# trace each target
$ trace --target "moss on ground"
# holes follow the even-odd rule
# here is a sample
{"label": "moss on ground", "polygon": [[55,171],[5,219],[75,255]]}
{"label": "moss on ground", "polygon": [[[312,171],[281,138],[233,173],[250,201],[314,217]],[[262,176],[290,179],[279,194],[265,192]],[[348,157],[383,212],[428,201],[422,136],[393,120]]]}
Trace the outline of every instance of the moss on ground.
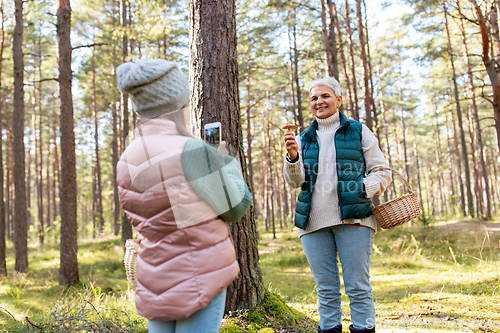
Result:
{"label": "moss on ground", "polygon": [[248,333],[272,333],[277,330],[280,332],[300,332],[307,333],[316,331],[317,322],[301,312],[288,306],[279,294],[270,291],[266,289],[264,299],[260,305],[252,310],[240,312],[226,319],[226,324],[221,328],[221,333],[237,333],[241,332]]}

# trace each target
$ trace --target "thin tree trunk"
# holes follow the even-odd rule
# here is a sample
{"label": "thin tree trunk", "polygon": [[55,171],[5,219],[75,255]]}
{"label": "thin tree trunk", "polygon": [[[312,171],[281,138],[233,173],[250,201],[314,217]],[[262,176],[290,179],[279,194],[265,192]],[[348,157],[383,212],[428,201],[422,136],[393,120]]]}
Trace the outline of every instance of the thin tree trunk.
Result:
{"label": "thin tree trunk", "polygon": [[421,184],[420,167],[420,161],[418,152],[417,137],[416,130],[416,126],[412,126],[413,128],[413,137],[414,135],[413,145],[414,153],[415,163],[417,174],[417,183],[418,187],[419,199],[422,210],[422,214],[425,218],[425,213],[423,201],[422,196],[422,188]]}
{"label": "thin tree trunk", "polygon": [[[276,239],[275,216],[274,203],[274,193],[275,191],[273,175],[273,165],[271,157],[271,150],[272,148],[270,132],[271,121],[270,116],[271,111],[268,103],[268,110],[267,115],[268,113],[267,124],[267,137],[268,141],[267,160],[269,170],[270,190],[270,198],[272,225],[273,239]],[[269,91],[268,94],[269,97]],[[269,98],[268,101],[269,104]]]}
{"label": "thin tree trunk", "polygon": [[[121,93],[122,119],[122,153],[125,149],[126,141],[129,133],[129,118],[128,99],[128,95]],[[127,239],[131,239],[133,237],[132,228],[125,213],[122,211],[122,246],[124,247]],[[120,11],[121,25],[122,29],[126,29],[127,25],[127,6],[125,0],[120,0]],[[125,62],[127,60],[128,52],[128,38],[126,33],[122,36],[121,47],[121,52],[122,62]]]}
{"label": "thin tree trunk", "polygon": [[[196,110],[193,121],[198,125],[198,132],[201,137],[201,129],[204,124],[216,121],[221,121],[223,138],[230,150],[240,163],[244,177],[248,180],[246,160],[243,154],[241,124],[239,104],[238,81],[238,69],[236,49],[236,37],[235,4],[234,0],[189,0],[190,79],[192,96],[191,100],[192,110]],[[241,309],[250,309],[260,304],[264,296],[264,289],[259,261],[257,238],[257,233],[253,211],[249,209],[239,222],[230,225],[231,232],[234,242],[237,259],[240,265],[240,272],[235,280],[227,287],[226,312]],[[202,84],[209,79],[211,84]]]}
{"label": "thin tree trunk", "polygon": [[[389,138],[387,121],[386,120],[386,112],[384,102],[384,89],[382,88],[382,84],[380,72],[380,67],[377,67],[377,74],[380,92],[380,104],[382,115],[382,121],[383,121],[382,125],[384,129],[384,135],[386,146],[385,151],[390,167],[393,167],[392,158],[391,159]],[[394,180],[392,184],[393,197],[397,197],[397,193]],[[388,194],[386,190],[384,193],[384,201],[387,202],[388,200]]]}
{"label": "thin tree trunk", "polygon": [[365,122],[367,127],[371,130],[373,126],[371,94],[369,84],[369,75],[368,62],[366,54],[366,45],[363,22],[361,6],[361,0],[356,0],[357,15],[358,25],[358,31],[360,46],[359,45],[360,53],[360,57],[362,64],[363,82],[364,100],[366,116]]}
{"label": "thin tree trunk", "polygon": [[403,105],[402,84],[402,78],[401,67],[400,65],[399,72],[398,88],[399,96],[399,101],[400,117],[402,125],[402,138],[404,157],[406,179],[410,181],[409,166],[408,158],[407,154],[406,135],[405,115],[405,111]]}
{"label": "thin tree trunk", "polygon": [[25,173],[25,157],[24,134],[24,114],[25,110],[24,99],[24,70],[23,51],[22,47],[23,41],[23,4],[22,0],[15,0],[15,26],[13,36],[14,79],[14,102],[13,127],[14,136],[13,149],[16,153],[14,156],[14,174],[15,196],[14,231],[15,256],[16,260],[15,265],[15,270],[19,272],[24,272],[28,269],[27,224],[26,190]]}
{"label": "thin tree trunk", "polygon": [[290,46],[289,51],[289,56],[290,60],[289,69],[289,74],[291,93],[292,106],[292,110],[294,122],[295,125],[297,125],[298,121],[297,117],[296,106],[295,92],[294,85],[294,64],[291,44],[292,46],[292,41],[290,27],[288,31],[289,43]]}
{"label": "thin tree trunk", "polygon": [[466,215],[465,190],[464,187],[462,175],[462,171],[460,159],[459,147],[457,130],[455,122],[454,115],[452,108],[450,108],[451,120],[454,136],[454,141],[455,153],[457,169],[457,175],[459,183],[460,191],[461,209],[463,216],[467,216]]}
{"label": "thin tree trunk", "polygon": [[118,236],[120,232],[120,225],[119,221],[120,213],[120,207],[118,191],[117,176],[117,165],[119,157],[118,142],[118,135],[119,137],[118,128],[118,120],[116,103],[113,102],[111,107],[112,111],[112,171],[113,201],[113,217],[114,235]]}
{"label": "thin tree trunk", "polygon": [[473,79],[472,68],[470,61],[466,36],[463,22],[463,18],[461,14],[460,3],[461,2],[457,1],[457,6],[459,13],[459,24],[464,50],[464,58],[467,69],[467,79],[472,105],[472,109],[474,120],[477,143],[478,158],[479,160],[481,173],[485,189],[486,203],[486,208],[485,217],[489,219],[491,216],[491,198],[489,192],[489,180],[487,176],[484,152],[484,146],[481,131],[479,120],[477,104],[476,103],[475,87]]}
{"label": "thin tree trunk", "polygon": [[330,11],[333,11],[334,18],[339,40],[339,48],[340,52],[343,71],[345,78],[346,89],[348,94],[349,106],[352,119],[356,115],[354,114],[355,110],[352,93],[350,77],[349,76],[349,72],[347,68],[347,64],[345,55],[344,50],[342,35],[337,11],[336,6],[334,1],[328,0],[330,7]]}
{"label": "thin tree trunk", "polygon": [[4,195],[4,177],[3,154],[3,137],[2,135],[3,131],[2,127],[3,123],[3,103],[4,99],[2,91],[2,80],[3,60],[3,56],[5,41],[5,32],[4,28],[5,24],[5,18],[4,13],[3,0],[0,0],[1,27],[0,58],[0,275],[4,275],[7,273],[6,262],[6,227]]}
{"label": "thin tree trunk", "polygon": [[351,70],[353,83],[354,107],[352,114],[353,119],[359,121],[359,110],[357,92],[357,84],[355,68],[354,49],[350,19],[350,11],[349,7],[348,0],[345,0],[346,16],[346,24],[348,35],[348,39],[350,54]]}
{"label": "thin tree trunk", "polygon": [[296,26],[296,11],[294,8],[293,25],[293,38],[294,60],[294,73],[295,85],[297,97],[297,113],[300,129],[302,131],[306,130],[305,129],[304,121],[302,111],[302,97],[300,85],[299,81],[298,66],[298,57],[299,57],[297,45]]}
{"label": "thin tree trunk", "polygon": [[[375,131],[374,132],[380,144],[380,127],[378,123],[378,118],[375,101],[373,94],[374,94],[373,83],[373,77],[371,61],[370,47],[368,30],[368,23],[366,5],[366,1],[362,0],[364,8],[365,16],[364,25],[365,29],[366,43],[366,50],[368,70],[369,94],[371,105],[371,111],[373,123],[375,127]],[[376,201],[378,202],[378,196],[374,196],[374,202]]]}
{"label": "thin tree trunk", "polygon": [[61,211],[60,256],[59,285],[72,285],[78,283],[79,277],[77,254],[77,196],[76,173],[75,143],[73,109],[73,104],[71,88],[72,73],[71,68],[72,52],[70,35],[71,27],[71,15],[70,0],[59,0],[59,6],[57,14],[57,36],[59,48],[59,54],[58,63],[59,69],[60,109],[61,151],[61,190],[60,197]]}
{"label": "thin tree trunk", "polygon": [[[447,211],[447,199],[446,201],[445,196],[443,193],[445,189],[444,188],[444,180],[442,176],[442,171],[445,171],[443,163],[441,143],[440,132],[440,128],[438,120],[438,107],[436,99],[434,102],[435,107],[435,111],[434,109],[436,123],[437,145],[436,156],[437,160],[438,170],[440,170],[439,175],[439,185],[440,189],[441,199],[445,208],[445,214]],[[450,173],[452,172],[450,169]]]}
{"label": "thin tree trunk", "polygon": [[477,146],[475,140],[473,125],[471,105],[469,105],[467,109],[466,120],[467,118],[467,123],[469,130],[469,137],[471,145],[471,157],[473,169],[474,186],[475,190],[473,191],[477,209],[475,211],[474,217],[477,217],[483,214],[482,198],[482,187],[480,184],[479,168],[476,154]]}
{"label": "thin tree trunk", "polygon": [[[453,159],[453,156],[451,152],[451,144],[450,131],[446,129],[447,135],[447,146],[448,164],[450,180],[450,194],[449,192],[452,209],[452,213],[456,213],[456,204],[457,204],[455,188],[455,178],[452,157]],[[437,113],[436,116],[436,123],[439,128],[438,118],[437,120]],[[449,124],[448,118],[446,114],[446,124]]]}
{"label": "thin tree trunk", "polygon": [[12,131],[7,128],[7,135],[6,158],[6,163],[7,167],[6,174],[6,190],[5,211],[5,215],[7,227],[7,237],[12,240],[13,228],[11,215],[12,213],[12,203],[11,186],[12,182],[11,177],[11,171],[13,168],[13,162],[11,157],[12,143],[13,139],[12,138]]}
{"label": "thin tree trunk", "polygon": [[[44,231],[45,227],[44,222],[44,204],[43,200],[44,196],[43,181],[43,137],[42,120],[42,116],[41,95],[37,96],[35,92],[35,104],[38,108],[38,146],[35,146],[39,153],[39,160],[35,159],[35,164],[39,163],[38,172],[38,187],[37,191],[38,207],[38,212],[39,226],[38,235],[41,248],[44,244]],[[41,74],[38,90],[41,94]],[[37,65],[41,68],[41,62]]]}
{"label": "thin tree trunk", "polygon": [[94,123],[94,130],[95,152],[95,156],[96,158],[95,163],[96,185],[96,197],[98,225],[98,231],[101,236],[104,230],[103,207],[102,200],[101,168],[100,167],[99,140],[99,125],[98,121],[97,108],[96,76],[95,57],[95,48],[94,46],[92,57],[92,86],[93,92],[92,103]]}
{"label": "thin tree trunk", "polygon": [[443,3],[443,7],[445,16],[445,25],[447,38],[448,48],[448,52],[450,57],[450,61],[452,69],[452,79],[454,86],[454,94],[456,106],[458,123],[460,133],[462,149],[462,157],[464,164],[465,179],[466,183],[465,185],[467,194],[468,215],[474,216],[474,210],[472,194],[471,190],[470,173],[469,169],[468,160],[467,148],[465,140],[465,136],[462,123],[462,117],[459,98],[458,92],[457,79],[454,62],[454,57],[452,48],[451,43],[449,30],[448,23],[448,15],[447,8],[445,3]]}

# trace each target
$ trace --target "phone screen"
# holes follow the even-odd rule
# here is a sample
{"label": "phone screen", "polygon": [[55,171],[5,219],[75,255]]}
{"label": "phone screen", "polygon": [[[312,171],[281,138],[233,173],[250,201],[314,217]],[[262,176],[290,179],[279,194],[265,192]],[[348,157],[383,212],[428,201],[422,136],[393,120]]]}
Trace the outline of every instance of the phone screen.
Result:
{"label": "phone screen", "polygon": [[218,147],[220,143],[220,125],[218,126],[205,128],[205,141],[209,144],[213,146]]}

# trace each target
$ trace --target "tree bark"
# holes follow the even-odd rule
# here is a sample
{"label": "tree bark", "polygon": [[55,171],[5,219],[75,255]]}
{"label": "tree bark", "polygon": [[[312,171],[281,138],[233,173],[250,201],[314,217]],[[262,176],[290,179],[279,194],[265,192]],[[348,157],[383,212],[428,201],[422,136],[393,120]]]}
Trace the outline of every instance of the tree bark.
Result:
{"label": "tree bark", "polygon": [[350,79],[345,55],[344,51],[343,40],[337,11],[336,6],[334,1],[328,0],[330,7],[330,11],[332,11],[334,16],[336,28],[337,29],[339,44],[339,48],[340,52],[343,71],[345,78],[346,89],[347,91],[351,116],[354,120],[355,112]]}
{"label": "tree bark", "polygon": [[460,134],[462,150],[462,157],[464,164],[465,180],[466,184],[465,184],[467,195],[467,201],[468,213],[470,216],[474,216],[474,210],[472,194],[471,189],[470,174],[468,160],[467,148],[465,140],[465,135],[463,129],[462,121],[462,117],[458,92],[457,79],[454,62],[454,57],[452,48],[451,43],[449,30],[448,23],[448,17],[447,8],[445,3],[443,3],[443,7],[445,16],[445,25],[447,38],[448,48],[448,52],[450,57],[450,61],[452,68],[452,79],[454,86],[454,94],[456,106],[458,123]]}
{"label": "tree bark", "polygon": [[468,47],[463,21],[463,18],[461,14],[460,2],[457,0],[457,6],[459,13],[459,24],[464,50],[464,58],[467,70],[467,77],[468,87],[471,99],[475,128],[478,149],[477,150],[481,173],[485,189],[486,203],[486,208],[485,217],[489,219],[492,216],[491,211],[491,200],[489,188],[489,180],[487,175],[484,151],[484,146],[481,131],[479,120],[477,104],[476,105],[475,85],[473,79],[472,68],[469,56]]}
{"label": "tree bark", "polygon": [[5,214],[4,191],[4,177],[3,154],[3,138],[2,134],[3,130],[2,128],[3,122],[3,103],[4,99],[2,91],[2,80],[3,60],[3,56],[5,41],[5,21],[3,0],[0,0],[1,28],[0,37],[1,35],[0,48],[0,275],[4,275],[7,273],[6,262],[6,231]]}
{"label": "tree bark", "polygon": [[61,212],[60,257],[59,285],[72,285],[79,282],[79,276],[77,254],[77,195],[76,172],[75,142],[72,93],[71,89],[72,85],[72,74],[71,69],[72,51],[70,35],[71,27],[71,15],[70,0],[59,0],[59,6],[57,14],[57,37],[59,48],[59,56],[58,63],[59,69],[60,109],[61,151],[61,191],[60,196]]}
{"label": "tree bark", "polygon": [[[129,132],[129,118],[128,99],[128,95],[122,93],[121,96],[122,118],[122,153],[125,149],[127,139]],[[128,220],[126,214],[122,211],[122,245],[124,249],[126,240],[133,237],[132,227]],[[120,0],[121,26],[124,31],[127,27],[127,8],[125,0]],[[124,32],[121,43],[121,50],[122,62],[126,62],[128,55],[128,38],[126,33]]]}
{"label": "tree bark", "polygon": [[299,64],[299,54],[297,45],[296,22],[296,11],[294,8],[293,25],[293,38],[294,60],[294,78],[297,97],[297,115],[301,132],[306,129],[304,123],[303,115],[302,110],[302,95],[299,80],[298,68]]}
{"label": "tree bark", "polygon": [[405,112],[403,105],[402,84],[402,78],[401,67],[400,65],[399,72],[398,89],[399,97],[399,101],[400,117],[402,125],[402,133],[403,131],[402,137],[403,149],[406,178],[409,182],[410,178],[409,169],[409,165],[407,153],[406,135]]}
{"label": "tree bark", "polygon": [[323,42],[325,62],[325,68],[328,76],[336,78],[338,81],[339,77],[338,67],[337,52],[337,47],[335,29],[335,22],[333,13],[332,8],[332,0],[327,0],[327,5],[325,9],[325,0],[320,0],[321,11],[322,27]]}
{"label": "tree bark", "polygon": [[353,119],[359,121],[359,110],[357,92],[357,84],[355,68],[354,49],[352,38],[352,33],[350,19],[350,11],[349,7],[348,0],[345,1],[346,13],[346,24],[348,35],[348,39],[350,54],[351,69],[353,86],[353,91],[354,109],[352,113]]}
{"label": "tree bark", "polygon": [[[384,90],[382,86],[380,71],[380,67],[377,67],[377,74],[380,92],[380,106],[382,114],[382,126],[384,129],[384,135],[386,146],[385,151],[386,157],[388,160],[390,167],[393,167],[392,160],[390,152],[390,145],[389,140],[388,127],[386,119],[386,113],[384,101]],[[397,198],[397,193],[394,180],[391,185],[392,187],[393,196]],[[384,193],[384,199],[386,203],[388,200],[388,194],[386,190]]]}
{"label": "tree bark", "polygon": [[363,82],[364,100],[366,116],[365,122],[367,127],[371,130],[373,126],[372,113],[372,109],[371,94],[369,84],[369,75],[368,62],[366,54],[366,46],[361,6],[361,0],[356,0],[357,15],[358,25],[358,31],[360,46],[359,45],[360,53],[360,57],[362,64]]}
{"label": "tree bark", "polygon": [[98,221],[98,230],[100,235],[102,235],[104,228],[103,210],[102,199],[101,169],[100,164],[99,141],[99,128],[97,104],[96,72],[95,59],[95,48],[94,46],[92,56],[92,87],[93,91],[92,100],[92,104],[94,123],[94,130],[95,152],[95,156],[96,190],[97,217]]}
{"label": "tree bark", "polygon": [[19,272],[24,272],[28,269],[27,224],[26,190],[25,175],[25,157],[24,134],[24,114],[25,110],[24,99],[24,66],[22,45],[23,41],[23,4],[22,0],[15,0],[15,26],[13,36],[14,79],[14,102],[13,127],[14,140],[13,144],[14,156],[14,175],[15,197],[14,232],[15,256],[16,260],[15,265],[15,270]]}
{"label": "tree bark", "polygon": [[[235,4],[234,0],[189,0],[190,77],[192,97],[191,96],[192,114],[200,135],[204,124],[216,121],[221,121],[223,138],[226,142],[232,155],[236,157],[242,167],[244,177],[248,180],[246,160],[243,154],[241,122],[240,118],[238,84],[238,70],[236,48],[236,37]],[[234,281],[227,289],[226,312],[241,309],[250,309],[260,304],[264,296],[264,289],[258,255],[257,234],[253,211],[249,210],[239,222],[230,225],[231,233],[234,241],[237,259],[240,265],[240,272]]]}

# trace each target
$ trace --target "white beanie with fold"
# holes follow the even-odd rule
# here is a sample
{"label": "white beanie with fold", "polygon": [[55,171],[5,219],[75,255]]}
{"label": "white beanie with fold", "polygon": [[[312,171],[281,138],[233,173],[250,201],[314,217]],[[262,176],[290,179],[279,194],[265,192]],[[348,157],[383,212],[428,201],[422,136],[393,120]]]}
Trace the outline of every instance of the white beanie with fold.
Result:
{"label": "white beanie with fold", "polygon": [[129,62],[121,64],[117,69],[118,89],[126,94],[130,94],[133,110],[138,113],[140,118],[155,118],[181,109],[189,100],[189,85],[185,76],[179,68],[176,63],[162,59],[142,59],[135,62]]}

